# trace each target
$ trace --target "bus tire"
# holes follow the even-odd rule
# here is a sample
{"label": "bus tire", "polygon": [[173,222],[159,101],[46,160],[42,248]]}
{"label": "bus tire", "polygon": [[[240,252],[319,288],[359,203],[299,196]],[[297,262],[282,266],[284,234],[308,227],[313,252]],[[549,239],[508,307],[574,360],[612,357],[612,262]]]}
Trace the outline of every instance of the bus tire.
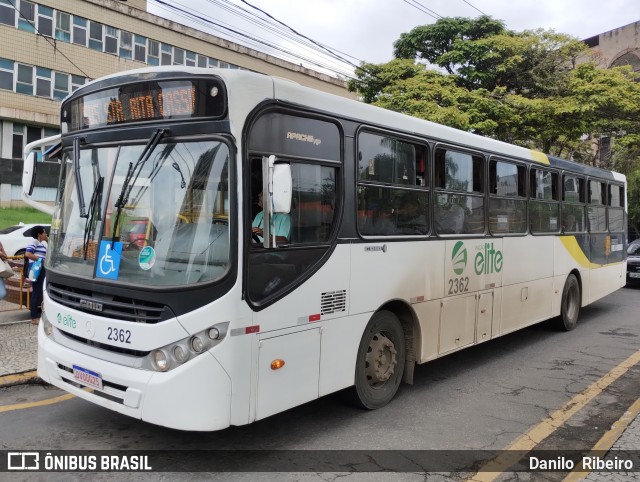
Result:
{"label": "bus tire", "polygon": [[352,398],[356,404],[364,408],[372,410],[383,407],[391,401],[398,390],[403,374],[405,362],[405,341],[404,332],[398,319],[391,311],[378,311],[370,320],[365,330],[358,349],[355,372],[355,385],[352,389]]}
{"label": "bus tire", "polygon": [[581,295],[579,282],[574,274],[569,274],[562,293],[560,323],[561,328],[566,331],[572,331],[576,326],[581,304]]}

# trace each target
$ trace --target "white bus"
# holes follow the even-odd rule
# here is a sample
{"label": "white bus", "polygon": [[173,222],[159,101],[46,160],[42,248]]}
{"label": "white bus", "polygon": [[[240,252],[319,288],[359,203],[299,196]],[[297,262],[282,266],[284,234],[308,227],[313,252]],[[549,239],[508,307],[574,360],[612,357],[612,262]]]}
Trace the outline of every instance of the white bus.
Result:
{"label": "white bus", "polygon": [[[349,386],[356,401],[371,410],[392,400],[402,382],[412,383],[414,366],[554,317],[565,331],[575,327],[580,308],[625,285],[626,180],[620,174],[583,165],[306,88],[288,81],[243,71],[171,67],[132,71],[99,79],[76,90],[61,105],[61,175],[46,263],[46,286],[39,332],[38,374],[43,380],[96,404],[151,423],[179,429],[208,431],[250,423]],[[25,190],[29,190],[37,163],[26,162]]]}

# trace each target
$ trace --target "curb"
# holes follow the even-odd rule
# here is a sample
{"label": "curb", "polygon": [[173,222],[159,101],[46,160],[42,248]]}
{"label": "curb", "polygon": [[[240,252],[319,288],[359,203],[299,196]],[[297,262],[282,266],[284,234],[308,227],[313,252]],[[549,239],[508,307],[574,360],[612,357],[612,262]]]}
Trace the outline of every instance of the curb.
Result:
{"label": "curb", "polygon": [[36,370],[30,370],[28,371],[20,372],[20,373],[4,375],[0,376],[0,388],[3,388],[18,385],[32,383],[44,383],[44,381],[38,377]]}

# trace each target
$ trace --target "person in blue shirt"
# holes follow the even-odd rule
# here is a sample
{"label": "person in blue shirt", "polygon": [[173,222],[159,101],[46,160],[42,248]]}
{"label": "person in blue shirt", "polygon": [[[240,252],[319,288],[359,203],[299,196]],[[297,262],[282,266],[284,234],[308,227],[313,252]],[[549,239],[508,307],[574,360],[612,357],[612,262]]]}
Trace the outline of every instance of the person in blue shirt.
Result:
{"label": "person in blue shirt", "polygon": [[[291,225],[290,215],[286,213],[272,213],[272,218],[271,225],[275,232],[276,240],[277,244],[288,244],[290,235]],[[255,233],[262,241],[263,237],[263,211],[260,211],[255,217],[252,223],[252,233]],[[258,204],[260,208],[263,208],[263,194],[261,191],[258,196]]]}
{"label": "person in blue shirt", "polygon": [[[44,227],[38,225],[32,228],[31,233],[34,241],[27,246],[25,256],[26,260],[33,261],[41,259],[43,263],[47,252],[48,235]],[[43,286],[45,275],[43,266],[39,275],[36,281],[32,282],[32,291],[30,303],[31,319],[31,324],[38,325],[41,315],[41,306],[43,298]]]}

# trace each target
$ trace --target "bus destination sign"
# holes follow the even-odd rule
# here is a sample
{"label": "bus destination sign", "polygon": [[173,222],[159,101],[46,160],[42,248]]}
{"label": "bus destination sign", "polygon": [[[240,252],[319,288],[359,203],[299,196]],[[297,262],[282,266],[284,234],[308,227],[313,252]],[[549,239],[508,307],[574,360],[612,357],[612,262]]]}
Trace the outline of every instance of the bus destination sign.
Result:
{"label": "bus destination sign", "polygon": [[211,80],[199,80],[181,80],[142,82],[104,90],[73,99],[62,107],[62,121],[68,125],[68,132],[145,121],[209,117],[220,118],[225,112],[224,92],[219,82]]}

